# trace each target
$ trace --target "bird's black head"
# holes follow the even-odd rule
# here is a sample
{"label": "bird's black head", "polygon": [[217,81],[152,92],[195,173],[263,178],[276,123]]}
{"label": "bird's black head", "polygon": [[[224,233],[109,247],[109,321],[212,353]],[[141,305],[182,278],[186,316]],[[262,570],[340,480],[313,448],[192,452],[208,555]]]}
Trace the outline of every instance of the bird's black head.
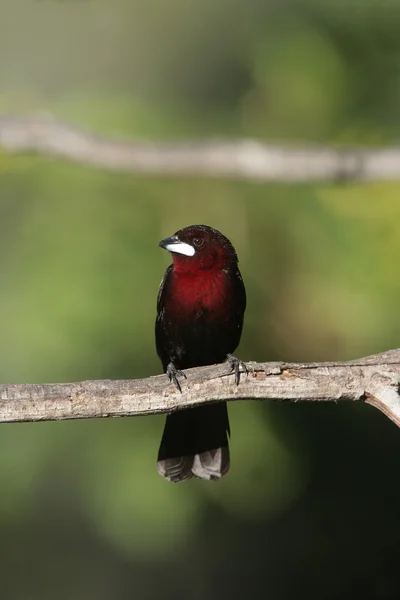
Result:
{"label": "bird's black head", "polygon": [[161,241],[159,245],[172,253],[174,268],[181,271],[195,271],[199,269],[222,269],[227,268],[238,262],[237,254],[230,241],[221,232],[206,225],[193,225],[178,231],[172,236]]}

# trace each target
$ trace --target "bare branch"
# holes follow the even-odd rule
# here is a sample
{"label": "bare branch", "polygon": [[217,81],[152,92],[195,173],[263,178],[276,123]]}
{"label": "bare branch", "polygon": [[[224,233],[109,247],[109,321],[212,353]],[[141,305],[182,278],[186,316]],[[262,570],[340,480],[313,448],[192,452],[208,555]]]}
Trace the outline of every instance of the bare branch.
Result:
{"label": "bare branch", "polygon": [[101,137],[55,121],[51,118],[28,117],[24,118],[1,116],[0,121],[0,147],[12,153],[31,152],[62,158],[84,165],[108,170],[169,177],[196,176],[266,182],[284,182],[396,180],[400,179],[400,147],[368,149],[337,149],[330,147],[268,145],[256,140],[215,140],[188,142],[125,141]]}
{"label": "bare branch", "polygon": [[0,422],[76,419],[102,417],[136,416],[170,412],[187,407],[224,400],[335,401],[347,400],[371,403],[400,427],[400,397],[398,391],[400,380],[400,350],[393,350],[385,353],[349,362],[297,364],[293,363],[247,363],[249,376],[242,375],[240,383],[237,387],[227,364],[189,369],[180,394],[164,375],[144,379],[115,381],[107,380],[60,384],[0,385]]}

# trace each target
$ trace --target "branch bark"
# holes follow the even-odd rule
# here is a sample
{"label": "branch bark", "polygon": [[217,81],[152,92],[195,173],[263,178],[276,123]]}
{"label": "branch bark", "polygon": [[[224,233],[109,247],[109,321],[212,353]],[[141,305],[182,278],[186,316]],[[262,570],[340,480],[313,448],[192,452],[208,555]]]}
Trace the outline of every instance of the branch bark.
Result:
{"label": "branch bark", "polygon": [[172,412],[179,409],[225,400],[335,401],[344,400],[366,402],[376,407],[400,427],[400,349],[349,362],[311,363],[247,363],[248,376],[242,375],[240,383],[237,387],[227,364],[190,369],[186,371],[187,379],[182,382],[182,395],[167,380],[165,374],[145,379],[114,381],[106,380],[59,384],[0,385],[0,422],[11,422],[133,416]]}
{"label": "branch bark", "polygon": [[235,141],[219,140],[186,142],[126,141],[110,139],[89,133],[56,121],[49,117],[11,117],[2,115],[0,119],[0,147],[11,153],[31,152],[66,159],[79,164],[107,170],[170,177],[197,176],[265,182],[319,182],[396,180],[400,179],[400,147],[393,147],[370,149],[338,149],[331,147],[269,145],[255,140],[248,139]]}

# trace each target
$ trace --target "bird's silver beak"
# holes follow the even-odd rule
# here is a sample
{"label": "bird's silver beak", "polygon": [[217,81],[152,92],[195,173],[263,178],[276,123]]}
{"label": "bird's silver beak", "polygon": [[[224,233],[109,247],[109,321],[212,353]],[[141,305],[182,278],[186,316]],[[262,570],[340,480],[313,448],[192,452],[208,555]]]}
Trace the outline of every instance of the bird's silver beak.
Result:
{"label": "bird's silver beak", "polygon": [[159,242],[159,246],[171,252],[180,254],[191,257],[195,254],[195,250],[193,246],[182,241],[175,235],[174,235]]}

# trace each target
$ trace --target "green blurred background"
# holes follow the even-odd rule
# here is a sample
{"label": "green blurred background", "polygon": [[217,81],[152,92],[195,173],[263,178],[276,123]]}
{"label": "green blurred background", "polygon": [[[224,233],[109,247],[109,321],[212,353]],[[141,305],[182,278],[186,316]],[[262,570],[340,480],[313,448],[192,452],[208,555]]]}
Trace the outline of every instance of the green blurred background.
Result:
{"label": "green blurred background", "polygon": [[[156,455],[165,417],[2,425],[0,435],[0,584],[4,600],[102,600],[155,599],[193,600],[234,598],[397,599],[400,552],[400,431],[375,409],[362,405],[243,403],[230,404],[232,469],[228,477],[217,485],[194,481],[179,487],[166,483],[156,473]],[[244,360],[346,360],[400,346],[400,280],[400,183],[357,185],[264,185],[202,179],[155,179],[97,171],[38,156],[0,155],[0,381],[21,383],[145,377],[162,371],[154,349],[153,332],[157,287],[170,258],[158,248],[158,241],[185,225],[202,222],[222,230],[236,246],[249,298],[244,333],[238,354]],[[383,145],[397,143],[400,131],[400,0],[202,0],[2,0],[0,24],[0,112],[12,114],[52,114],[72,124],[117,137],[153,139],[197,139],[218,136],[304,143]]]}

